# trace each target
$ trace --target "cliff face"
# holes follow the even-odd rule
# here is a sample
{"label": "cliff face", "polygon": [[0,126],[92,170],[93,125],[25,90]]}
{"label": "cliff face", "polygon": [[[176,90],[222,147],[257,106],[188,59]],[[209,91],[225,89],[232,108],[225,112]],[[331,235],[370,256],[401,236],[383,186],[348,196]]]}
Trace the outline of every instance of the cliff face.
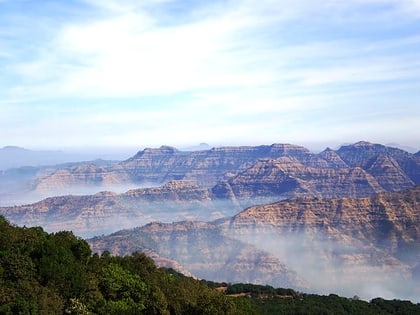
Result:
{"label": "cliff face", "polygon": [[93,236],[142,225],[152,221],[159,221],[170,222],[184,220],[211,220],[231,215],[241,209],[228,201],[222,202],[212,201],[210,190],[199,187],[188,181],[167,182],[164,186],[130,190],[126,193],[120,194],[109,192],[103,192],[92,195],[75,196],[71,195],[48,198],[34,204],[0,208],[0,212],[12,222],[19,225],[34,226],[40,225],[48,231],[72,230],[79,236]]}
{"label": "cliff face", "polygon": [[[413,187],[420,168],[417,156],[398,149],[363,142],[344,147],[336,151],[329,149],[315,155],[302,147],[286,144],[252,147],[228,147],[192,152],[182,152],[170,147],[143,150],[127,161],[110,165],[81,164],[70,168],[57,170],[37,182],[36,189],[56,194],[66,191],[66,185],[81,185],[83,190],[88,187],[102,188],[136,182],[166,182],[163,186],[130,190],[113,198],[99,194],[91,196],[66,196],[20,207],[0,209],[12,220],[19,224],[32,225],[40,224],[51,230],[70,228],[83,235],[114,231],[115,227],[126,228],[156,220],[167,222],[182,220],[209,220],[232,215],[248,206],[269,203],[292,197],[307,196],[322,198],[335,198],[339,197],[358,198],[388,191],[396,191]],[[173,178],[183,178],[183,180],[167,181]],[[216,182],[211,188],[206,186]]]}
{"label": "cliff face", "polygon": [[411,154],[403,150],[378,144],[374,144],[362,141],[352,145],[342,146],[336,153],[351,167],[359,166],[365,169],[367,169],[374,159],[375,160],[379,156],[384,156],[393,159],[399,166],[415,184],[420,184],[420,161],[418,155]]}
{"label": "cliff face", "polygon": [[317,158],[303,147],[287,144],[275,144],[270,146],[261,146],[253,147],[249,146],[237,147],[223,147],[200,151],[188,152],[182,152],[170,147],[162,147],[159,149],[145,149],[130,159],[119,164],[132,176],[132,181],[141,182],[147,181],[160,183],[170,180],[178,180],[182,179],[194,181],[203,186],[207,187],[211,187],[226,176],[232,173],[234,174],[249,167],[261,158],[277,158],[282,156],[291,155],[308,163]]}
{"label": "cliff face", "polygon": [[218,226],[228,235],[265,250],[277,257],[285,257],[285,264],[292,267],[303,277],[320,290],[335,288],[345,293],[357,290],[370,290],[372,283],[396,294],[403,292],[409,297],[420,293],[420,286],[418,286],[418,262],[420,258],[420,188],[417,186],[406,191],[390,193],[382,193],[374,196],[362,198],[335,198],[331,199],[304,197],[299,197],[270,204],[250,207],[232,218],[219,221]]}
{"label": "cliff face", "polygon": [[70,186],[87,186],[85,187],[94,186],[107,186],[116,185],[129,182],[129,178],[122,172],[115,171],[111,172],[105,167],[93,164],[90,164],[77,166],[71,169],[59,169],[38,182],[35,182],[36,190],[40,192],[58,191]]}
{"label": "cliff face", "polygon": [[188,152],[183,152],[171,147],[165,146],[156,149],[146,148],[127,160],[107,167],[97,166],[93,164],[66,169],[60,169],[44,177],[40,177],[32,183],[34,190],[40,193],[46,193],[52,189],[66,191],[79,187],[103,187],[104,189],[118,185],[136,184],[141,185],[159,185],[171,180],[191,180],[204,187],[211,187],[224,178],[246,169],[262,158],[276,158],[287,155],[292,155],[306,163],[313,164],[319,164],[321,160],[302,147],[286,144],[275,144],[270,146],[262,146],[224,147],[207,150]]}
{"label": "cliff face", "polygon": [[[228,192],[243,204],[247,206],[258,203],[265,203],[297,196],[337,197],[341,196],[352,197],[358,197],[371,195],[377,193],[386,191],[378,182],[376,178],[366,171],[359,167],[351,168],[317,168],[306,166],[294,159],[288,158],[280,158],[276,160],[261,160],[245,171],[230,179],[226,182],[220,184],[213,188],[213,192],[216,197],[223,198],[229,195]],[[384,182],[390,179],[381,177]],[[395,185],[389,185],[388,188],[395,188]],[[411,186],[407,184],[402,187]]]}
{"label": "cliff face", "polygon": [[236,215],[230,220],[223,223],[229,233],[240,233],[250,230],[264,233],[266,231],[279,233],[288,232],[315,231],[322,232],[327,236],[339,239],[356,239],[366,244],[372,244],[377,247],[385,250],[394,255],[401,255],[407,247],[420,245],[420,185],[407,191],[395,193],[384,193],[364,198],[337,198],[333,199],[302,197],[278,202],[269,205],[255,206],[249,208]]}
{"label": "cliff face", "polygon": [[115,254],[122,255],[130,253],[136,250],[151,249],[161,256],[170,258],[177,261],[199,278],[216,281],[243,282],[278,285],[289,287],[303,287],[306,283],[298,277],[295,272],[289,269],[277,258],[252,246],[222,235],[218,227],[213,224],[201,222],[180,222],[171,224],[152,223],[143,227],[119,232],[107,237],[98,237],[88,240],[93,250],[99,252],[108,250]]}
{"label": "cliff face", "polygon": [[[223,147],[191,152],[183,152],[166,146],[156,149],[144,149],[128,160],[109,166],[83,165],[67,169],[60,169],[51,174],[37,179],[33,184],[35,191],[46,194],[52,191],[70,193],[72,189],[92,187],[111,190],[117,185],[160,185],[171,180],[188,180],[206,188],[214,187],[213,192],[217,198],[224,199],[228,196],[231,200],[238,199],[261,198],[256,202],[269,202],[297,195],[306,194],[323,197],[359,197],[385,191],[396,191],[408,188],[420,183],[420,158],[403,150],[365,142],[360,142],[353,145],[341,147],[338,151],[327,149],[316,155],[302,147],[288,144],[275,144],[268,146]],[[246,200],[242,205],[251,205]]]}

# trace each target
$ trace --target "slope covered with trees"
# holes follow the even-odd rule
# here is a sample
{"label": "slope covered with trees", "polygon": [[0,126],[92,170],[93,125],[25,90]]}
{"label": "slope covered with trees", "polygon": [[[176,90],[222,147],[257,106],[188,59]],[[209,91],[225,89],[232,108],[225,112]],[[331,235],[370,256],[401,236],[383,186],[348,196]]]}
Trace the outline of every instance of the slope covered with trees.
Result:
{"label": "slope covered with trees", "polygon": [[173,272],[158,269],[151,259],[140,253],[122,257],[114,257],[107,253],[100,255],[92,255],[88,244],[83,240],[74,236],[71,232],[46,233],[40,228],[19,228],[10,225],[4,218],[0,217],[0,314],[163,314],[244,314],[232,299],[194,279],[185,277]]}
{"label": "slope covered with trees", "polygon": [[290,289],[275,289],[271,287],[246,284],[227,285],[208,282],[186,277],[171,270],[157,268],[151,259],[139,252],[124,257],[112,256],[108,252],[93,255],[87,243],[83,240],[66,231],[49,234],[38,227],[26,228],[12,226],[0,215],[0,314],[165,314],[169,315],[176,314],[308,314],[420,314],[420,305],[405,301],[376,299],[369,302],[347,299],[333,295],[325,296],[302,294]]}

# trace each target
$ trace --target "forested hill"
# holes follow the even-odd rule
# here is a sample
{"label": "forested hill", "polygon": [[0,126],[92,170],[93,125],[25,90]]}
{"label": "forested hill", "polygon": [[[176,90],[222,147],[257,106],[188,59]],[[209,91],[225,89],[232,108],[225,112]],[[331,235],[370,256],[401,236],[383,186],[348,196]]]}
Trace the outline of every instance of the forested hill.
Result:
{"label": "forested hill", "polygon": [[332,314],[420,314],[420,304],[414,304],[408,301],[375,299],[368,303],[357,299],[347,299],[335,295],[323,296],[298,293],[290,289],[275,289],[271,287],[239,284],[234,285],[210,283],[186,277],[171,270],[158,269],[151,259],[140,253],[122,257],[115,257],[107,253],[93,255],[87,243],[70,232],[65,231],[49,234],[39,227],[25,228],[12,226],[0,215],[0,314],[126,314],[187,314],[191,315],[200,314]]}

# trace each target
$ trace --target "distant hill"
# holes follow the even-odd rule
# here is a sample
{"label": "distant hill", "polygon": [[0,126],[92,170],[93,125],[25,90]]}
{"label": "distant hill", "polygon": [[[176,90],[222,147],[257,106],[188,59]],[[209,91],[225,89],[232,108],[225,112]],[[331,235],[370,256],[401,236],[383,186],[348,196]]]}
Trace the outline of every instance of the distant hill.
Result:
{"label": "distant hill", "polygon": [[49,191],[61,188],[68,193],[73,188],[89,186],[100,187],[107,190],[116,185],[136,185],[143,186],[160,185],[172,180],[188,180],[207,188],[215,187],[214,194],[221,196],[228,196],[246,200],[244,206],[252,204],[245,199],[263,197],[262,202],[270,202],[298,194],[328,197],[359,197],[386,191],[396,191],[408,188],[420,183],[420,156],[398,149],[365,142],[359,142],[352,145],[344,146],[337,150],[327,149],[316,155],[304,147],[288,144],[278,144],[257,146],[225,147],[189,152],[182,151],[166,146],[155,149],[147,148],[128,159],[110,166],[88,165],[81,165],[72,169],[58,170],[34,181],[33,189],[38,193],[46,195]]}
{"label": "distant hill", "polygon": [[102,252],[106,249],[113,254],[122,256],[138,250],[143,251],[150,249],[157,253],[162,257],[170,258],[178,262],[197,277],[214,281],[235,283],[242,282],[279,285],[302,289],[307,285],[291,268],[286,266],[280,259],[256,247],[234,239],[222,234],[221,230],[216,225],[202,222],[195,222],[185,221],[171,224],[157,223],[151,223],[142,227],[118,232],[106,237],[96,237],[88,241],[94,252]]}
{"label": "distant hill", "polygon": [[62,151],[40,150],[31,150],[15,146],[6,146],[0,149],[0,171],[15,168],[33,166],[31,167],[49,166],[71,162],[77,162],[99,158],[98,156],[86,153],[69,153]]}
{"label": "distant hill", "polygon": [[[24,166],[13,168],[9,168],[5,170],[0,170],[0,206],[26,204],[31,203],[52,195],[58,195],[67,194],[69,186],[61,187],[51,187],[50,191],[45,195],[39,192],[33,187],[37,185],[39,179],[47,176],[59,170],[61,173],[66,172],[66,170],[72,169],[85,165],[93,164],[97,167],[104,167],[104,166],[116,163],[115,161],[97,160],[89,162],[71,162],[60,164],[40,166]],[[85,194],[98,192],[101,189],[98,189],[93,185],[84,186],[79,183],[77,187],[73,187],[70,190],[71,193],[83,193]]]}
{"label": "distant hill", "polygon": [[66,229],[70,229],[80,236],[87,237],[108,233],[124,228],[130,228],[146,224],[152,221],[160,221],[169,222],[185,220],[210,220],[233,215],[243,209],[228,200],[221,201],[213,200],[210,189],[202,188],[188,181],[173,181],[161,186],[137,189],[133,189],[121,194],[110,192],[102,192],[92,195],[68,195],[53,197],[28,205],[5,207],[0,207],[0,213],[16,224],[30,226],[43,226],[46,230],[51,232]]}

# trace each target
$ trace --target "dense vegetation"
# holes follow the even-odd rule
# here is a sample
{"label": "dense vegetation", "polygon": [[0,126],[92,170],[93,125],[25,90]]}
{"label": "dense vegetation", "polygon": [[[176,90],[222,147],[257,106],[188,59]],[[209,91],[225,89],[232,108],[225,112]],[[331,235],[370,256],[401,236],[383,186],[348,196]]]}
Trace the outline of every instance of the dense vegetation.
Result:
{"label": "dense vegetation", "polygon": [[140,253],[136,253],[123,257],[114,257],[106,252],[102,255],[92,254],[87,243],[70,232],[46,233],[40,228],[19,228],[11,225],[0,215],[0,314],[169,314],[334,314],[420,314],[420,306],[410,302],[375,299],[369,303],[339,297],[335,295],[323,296],[302,294],[289,289],[275,289],[271,287],[245,284],[225,285],[223,290],[219,289],[222,285],[186,277],[171,270],[158,269],[151,259]]}

